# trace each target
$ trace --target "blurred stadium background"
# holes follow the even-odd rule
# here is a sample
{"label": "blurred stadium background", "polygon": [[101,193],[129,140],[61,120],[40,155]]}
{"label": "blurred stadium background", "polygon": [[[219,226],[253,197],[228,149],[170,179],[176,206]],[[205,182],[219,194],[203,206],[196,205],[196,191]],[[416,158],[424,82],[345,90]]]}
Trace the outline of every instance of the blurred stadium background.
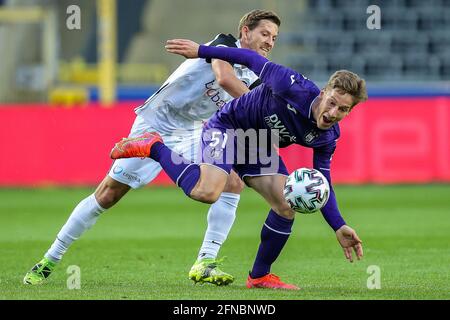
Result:
{"label": "blurred stadium background", "polygon": [[[183,59],[165,52],[164,45],[167,39],[184,37],[204,43],[219,33],[237,33],[237,24],[243,14],[255,8],[272,9],[283,18],[279,38],[271,56],[271,60],[290,66],[322,85],[334,70],[345,68],[359,73],[368,83],[369,101],[360,106],[342,125],[342,134],[333,163],[333,176],[344,199],[341,204],[355,222],[359,223],[372,245],[378,240],[378,228],[386,227],[383,232],[386,248],[394,244],[410,248],[409,236],[417,240],[411,245],[428,254],[427,238],[433,233],[437,238],[431,244],[440,260],[429,260],[429,265],[418,265],[426,273],[430,265],[448,266],[449,220],[445,214],[450,208],[450,24],[450,0],[316,0],[131,0],[0,0],[0,166],[2,249],[6,249],[12,238],[22,242],[29,255],[17,253],[18,264],[8,269],[20,272],[9,279],[18,279],[51,242],[73,206],[101,180],[111,164],[108,154],[114,142],[129,133],[134,117],[133,110],[155,91]],[[146,238],[132,230],[132,213],[148,209],[153,197],[145,197],[145,190],[137,192],[144,201],[139,209],[123,205],[114,210],[123,210],[131,221],[109,220],[110,225],[91,238],[94,242],[104,231],[107,237],[120,237],[123,230],[129,237]],[[203,227],[187,222],[188,227],[173,234],[186,234],[193,249],[183,261],[183,270],[189,267],[203,235]],[[311,165],[309,151],[296,146],[282,151],[290,170]],[[159,190],[162,200],[188,207],[194,216],[199,207],[183,199],[182,193]],[[378,5],[381,10],[381,29],[369,30],[366,23],[370,13],[366,12],[368,5]],[[437,266],[432,281],[439,292],[435,297],[448,297],[448,272],[443,283]],[[402,189],[399,195],[385,184],[417,184],[417,189]],[[75,197],[64,191],[67,186],[89,186]],[[259,213],[257,225],[249,242],[256,244],[263,213]],[[397,242],[397,228],[409,220],[402,233],[404,242]],[[316,282],[328,271],[328,259],[318,271]],[[168,185],[170,181],[162,173],[155,184]],[[256,247],[251,247],[244,258],[251,261]],[[371,210],[364,219],[351,210],[365,211]],[[316,243],[316,234],[306,231],[311,237],[311,249]],[[154,221],[137,220],[143,225],[155,225]],[[396,259],[383,251],[387,263]],[[238,228],[236,239],[245,232],[243,226]],[[29,228],[35,221],[40,227],[38,231]],[[346,289],[342,287],[335,295],[338,299]],[[162,220],[167,208],[161,205]],[[421,260],[420,254],[405,251]],[[76,28],[77,11],[81,28]],[[248,201],[260,201],[248,194]],[[430,220],[420,219],[424,211]],[[243,208],[257,210],[247,203]],[[381,255],[375,248],[371,256]],[[398,279],[399,287],[408,291]],[[57,191],[46,191],[50,185]],[[231,240],[239,251],[237,240]],[[389,213],[394,208],[397,218]],[[167,239],[168,235],[162,232],[161,238]],[[189,292],[180,297],[190,298]],[[118,230],[111,226],[116,221]]]}

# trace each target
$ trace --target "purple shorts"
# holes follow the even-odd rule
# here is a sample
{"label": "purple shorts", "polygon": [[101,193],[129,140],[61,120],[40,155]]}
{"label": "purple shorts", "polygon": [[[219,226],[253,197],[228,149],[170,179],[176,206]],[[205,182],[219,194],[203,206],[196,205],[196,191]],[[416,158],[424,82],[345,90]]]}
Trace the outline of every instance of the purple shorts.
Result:
{"label": "purple shorts", "polygon": [[244,132],[238,130],[221,127],[210,128],[206,125],[203,130],[201,141],[201,148],[199,158],[199,163],[212,165],[224,170],[228,175],[232,168],[243,179],[247,176],[253,176],[274,175],[279,174],[288,176],[288,172],[284,163],[275,148],[267,140],[266,136],[261,137],[257,134],[256,130]]}

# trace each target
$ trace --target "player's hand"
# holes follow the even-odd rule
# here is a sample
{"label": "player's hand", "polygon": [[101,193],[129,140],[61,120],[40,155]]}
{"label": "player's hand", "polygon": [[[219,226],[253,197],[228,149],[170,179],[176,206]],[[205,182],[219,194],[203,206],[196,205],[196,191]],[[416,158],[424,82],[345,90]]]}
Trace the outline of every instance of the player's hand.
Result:
{"label": "player's hand", "polygon": [[185,39],[173,39],[171,40],[167,40],[166,45],[165,47],[168,52],[181,55],[185,57],[186,58],[198,58],[198,56],[199,44],[193,41]]}
{"label": "player's hand", "polygon": [[363,251],[362,242],[354,230],[348,226],[345,225],[336,231],[336,236],[338,241],[342,247],[344,252],[345,257],[351,262],[353,262],[353,254],[352,250],[355,251],[356,256],[359,261],[363,256]]}

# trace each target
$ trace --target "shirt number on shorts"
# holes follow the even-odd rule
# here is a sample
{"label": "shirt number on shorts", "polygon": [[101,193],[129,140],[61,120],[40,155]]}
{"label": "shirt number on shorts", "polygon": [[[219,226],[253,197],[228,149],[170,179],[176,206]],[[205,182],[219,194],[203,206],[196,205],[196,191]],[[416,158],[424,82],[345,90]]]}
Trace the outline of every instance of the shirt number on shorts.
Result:
{"label": "shirt number on shorts", "polygon": [[220,136],[223,134],[223,141],[221,147],[222,149],[225,148],[225,147],[228,137],[227,133],[222,133],[223,132],[218,131],[212,132],[212,142],[208,145],[215,148],[220,142]]}

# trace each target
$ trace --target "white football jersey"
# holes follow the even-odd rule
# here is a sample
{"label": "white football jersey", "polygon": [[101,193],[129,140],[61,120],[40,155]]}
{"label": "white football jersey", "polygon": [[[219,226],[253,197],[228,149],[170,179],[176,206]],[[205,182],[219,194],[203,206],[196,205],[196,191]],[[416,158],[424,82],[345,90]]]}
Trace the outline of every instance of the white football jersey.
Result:
{"label": "white football jersey", "polygon": [[[188,59],[177,68],[157,91],[141,106],[135,109],[136,114],[144,118],[147,124],[161,133],[171,134],[175,131],[193,131],[201,128],[203,121],[208,119],[220,108],[227,102],[234,98],[218,85],[210,63],[204,59]],[[251,88],[259,83],[258,77],[250,70],[244,66],[235,64],[233,66],[236,76],[245,83],[247,87]],[[218,46],[240,47],[240,42],[231,35],[218,34],[215,39],[206,45]]]}

